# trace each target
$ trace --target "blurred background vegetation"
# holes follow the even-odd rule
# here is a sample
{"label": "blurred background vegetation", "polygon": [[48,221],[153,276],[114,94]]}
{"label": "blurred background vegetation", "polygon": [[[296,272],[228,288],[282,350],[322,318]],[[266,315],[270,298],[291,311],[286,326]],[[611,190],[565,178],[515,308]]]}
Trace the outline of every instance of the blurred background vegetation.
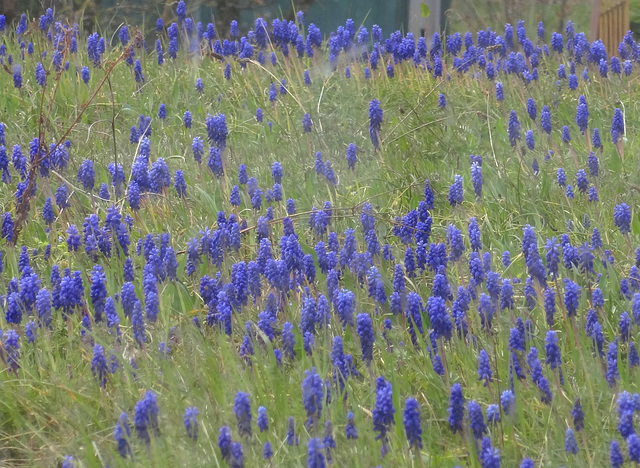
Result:
{"label": "blurred background vegetation", "polygon": [[[241,32],[252,28],[256,18],[262,17],[269,21],[274,18],[295,19],[295,13],[299,10],[305,11],[307,23],[313,22],[327,35],[349,18],[368,27],[374,24],[380,25],[385,33],[399,29],[406,33],[409,21],[410,4],[413,0],[294,0],[188,0],[187,4],[188,14],[196,20],[205,23],[214,22],[220,36],[226,36],[232,19],[238,20]],[[441,7],[440,30],[446,33],[472,31],[489,27],[501,32],[506,22],[514,24],[522,18],[533,36],[538,22],[543,20],[548,34],[554,31],[563,31],[567,20],[572,19],[578,31],[588,32],[591,0],[424,0],[431,4],[438,1]],[[58,18],[67,18],[70,23],[79,22],[91,29],[98,23],[101,30],[112,30],[124,21],[147,32],[153,31],[156,18],[163,17],[165,22],[174,20],[177,1],[139,0],[3,0],[1,9],[9,22],[15,21],[21,13],[28,11],[30,16],[38,17],[48,7],[54,7]],[[631,29],[640,34],[640,0],[631,0]]]}
{"label": "blurred background vegetation", "polygon": [[588,0],[483,0],[476,1],[468,0],[453,0],[447,15],[449,24],[452,31],[462,32],[467,30],[474,31],[490,27],[495,30],[502,31],[505,23],[510,23],[514,25],[521,19],[527,24],[529,37],[535,37],[535,27],[539,21],[543,21],[549,38],[552,31],[563,32],[567,21],[570,20],[574,22],[576,31],[582,31],[588,34],[592,1]]}

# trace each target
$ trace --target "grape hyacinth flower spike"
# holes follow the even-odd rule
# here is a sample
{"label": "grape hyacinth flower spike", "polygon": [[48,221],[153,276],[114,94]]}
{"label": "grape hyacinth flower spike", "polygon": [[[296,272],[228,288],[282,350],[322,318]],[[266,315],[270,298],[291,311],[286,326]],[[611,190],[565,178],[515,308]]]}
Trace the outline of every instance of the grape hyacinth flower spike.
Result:
{"label": "grape hyacinth flower spike", "polygon": [[377,99],[373,99],[370,103],[369,108],[369,124],[370,138],[375,150],[380,150],[380,136],[381,126],[383,119],[383,111],[380,105],[380,103]]}

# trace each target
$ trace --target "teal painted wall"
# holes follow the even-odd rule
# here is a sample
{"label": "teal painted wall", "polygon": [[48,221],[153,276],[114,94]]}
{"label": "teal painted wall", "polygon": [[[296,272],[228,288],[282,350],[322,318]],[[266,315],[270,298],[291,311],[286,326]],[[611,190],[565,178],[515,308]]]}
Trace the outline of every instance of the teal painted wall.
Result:
{"label": "teal painted wall", "polygon": [[[407,0],[315,0],[310,7],[304,8],[307,23],[314,22],[326,37],[349,18],[353,19],[357,28],[363,23],[370,32],[372,24],[378,24],[382,29],[385,36],[396,30],[405,30],[407,26],[408,14]],[[105,11],[105,17],[112,18],[111,25],[125,21],[133,25],[145,23],[147,30],[155,25],[155,19],[164,10],[164,2],[145,0],[98,0],[97,2]],[[294,11],[291,0],[278,0],[269,6],[250,9],[242,9],[235,18],[239,21],[241,34],[246,34],[247,29],[252,29],[256,18],[264,17],[270,25],[271,19],[284,17],[294,19],[297,7]],[[195,7],[193,5],[200,2],[191,2],[187,1],[187,8],[196,22],[201,21],[205,25],[215,17],[216,9],[202,4]],[[227,25],[215,23],[219,29],[226,29]],[[234,5],[234,0],[229,0],[229,5]]]}
{"label": "teal painted wall", "polygon": [[376,23],[381,27],[385,36],[396,30],[403,30],[407,28],[408,12],[407,1],[346,0],[316,0],[307,13],[307,22],[313,22],[326,34],[336,30],[338,26],[343,25],[348,18],[353,19],[356,25],[356,29],[363,24],[371,33],[371,26]]}

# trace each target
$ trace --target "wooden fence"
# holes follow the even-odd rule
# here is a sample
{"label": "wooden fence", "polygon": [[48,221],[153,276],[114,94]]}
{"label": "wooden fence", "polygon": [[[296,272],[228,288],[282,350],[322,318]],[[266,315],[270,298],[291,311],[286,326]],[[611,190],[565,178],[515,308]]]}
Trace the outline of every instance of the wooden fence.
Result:
{"label": "wooden fence", "polygon": [[599,39],[604,43],[609,56],[617,55],[618,46],[630,26],[629,7],[629,0],[593,0],[590,29],[590,42]]}

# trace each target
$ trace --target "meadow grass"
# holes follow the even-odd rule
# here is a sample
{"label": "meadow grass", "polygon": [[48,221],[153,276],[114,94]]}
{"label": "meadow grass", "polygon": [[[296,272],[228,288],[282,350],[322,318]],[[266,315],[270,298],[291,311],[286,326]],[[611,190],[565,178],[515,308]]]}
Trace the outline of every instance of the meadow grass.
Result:
{"label": "meadow grass", "polygon": [[[622,340],[618,324],[622,310],[632,312],[632,299],[620,293],[620,280],[629,276],[640,226],[634,211],[640,188],[638,152],[638,64],[634,61],[631,75],[601,74],[594,63],[576,64],[577,90],[555,75],[561,62],[568,70],[572,57],[565,53],[540,54],[537,81],[502,70],[492,82],[476,63],[465,72],[454,70],[452,58],[443,53],[444,75],[435,78],[430,60],[395,62],[393,79],[384,70],[394,59],[385,53],[367,80],[360,54],[342,54],[331,67],[325,49],[301,60],[276,48],[277,64],[265,63],[216,58],[187,51],[182,39],[176,60],[168,58],[166,32],[161,32],[166,61],[158,66],[153,33],[147,36],[149,52],[134,49],[146,80],[136,84],[133,68],[121,61],[106,78],[108,67],[127,50],[106,34],[108,48],[97,68],[87,57],[87,30],[78,34],[78,53],[64,53],[70,67],[56,76],[51,43],[35,28],[24,37],[36,50],[22,59],[16,35],[8,28],[2,33],[6,51],[22,69],[22,88],[14,88],[11,65],[0,76],[0,119],[6,126],[6,152],[19,143],[27,156],[30,140],[41,134],[44,149],[61,139],[71,141],[68,166],[40,179],[18,241],[0,241],[4,262],[0,290],[6,294],[11,277],[19,277],[20,248],[27,245],[31,266],[47,289],[53,264],[83,272],[84,302],[67,320],[55,309],[51,327],[40,327],[32,344],[24,336],[27,313],[19,325],[0,320],[2,330],[15,329],[20,336],[19,368],[0,370],[0,456],[3,466],[53,466],[71,454],[77,466],[227,466],[216,443],[221,426],[230,426],[234,440],[242,441],[246,466],[305,466],[310,437],[322,438],[325,421],[332,421],[336,447],[332,452],[334,466],[487,466],[465,418],[463,433],[452,434],[447,419],[451,384],[461,383],[466,401],[476,400],[484,410],[509,388],[509,337],[517,316],[532,323],[521,359],[536,346],[554,398],[545,404],[530,375],[513,383],[518,410],[487,430],[504,466],[516,466],[527,456],[538,466],[607,466],[610,441],[618,439],[626,456],[626,444],[618,431],[617,397],[620,391],[637,392],[637,370],[628,364],[629,343]],[[297,214],[291,215],[302,251],[316,258],[314,247],[320,239],[309,226],[309,212],[330,200],[333,211],[330,227],[343,243],[345,229],[355,228],[360,253],[367,249],[359,218],[365,202],[371,203],[379,241],[390,244],[395,260],[372,257],[390,297],[395,263],[403,263],[406,247],[393,232],[395,218],[418,208],[428,178],[435,196],[430,243],[445,242],[448,224],[463,231],[466,249],[462,259],[446,267],[452,292],[470,283],[468,221],[476,216],[482,233],[482,253],[491,252],[493,268],[503,278],[515,278],[515,309],[496,311],[491,329],[483,329],[474,299],[466,316],[470,334],[438,341],[447,368],[444,377],[433,371],[428,310],[420,310],[426,333],[417,335],[415,346],[406,327],[412,319],[375,302],[352,268],[344,268],[338,285],[355,293],[355,314],[370,314],[376,338],[370,367],[363,362],[356,327],[343,328],[334,310],[327,328],[317,326],[313,353],[306,354],[299,326],[304,287],[331,298],[326,275],[317,268],[315,281],[281,292],[262,277],[262,295],[233,313],[231,336],[205,322],[209,307],[201,298],[200,278],[219,274],[228,283],[233,263],[255,260],[259,246],[254,227],[266,209],[252,210],[249,195],[241,189],[242,204],[235,210],[229,202],[231,188],[238,183],[238,166],[244,163],[263,191],[272,186],[271,167],[277,160],[283,165],[282,202],[274,202],[269,236],[277,259],[288,197],[296,201]],[[146,325],[146,342],[139,346],[118,303],[121,336],[103,322],[82,326],[83,309],[94,322],[90,283],[94,262],[83,250],[68,252],[67,229],[73,223],[81,230],[86,216],[96,212],[102,223],[111,204],[134,220],[130,235],[137,297],[142,300],[144,256],[135,254],[136,242],[149,234],[168,233],[178,260],[178,279],[158,282],[159,319]],[[538,298],[529,308],[523,290],[528,272],[522,252],[523,226],[534,226],[542,258],[545,239],[567,233],[574,247],[589,243],[595,226],[615,261],[606,264],[603,249],[592,249],[594,274],[582,271],[579,262],[549,280],[559,302],[554,326],[546,325],[541,284],[535,283]],[[151,162],[164,157],[171,171],[184,170],[188,196],[180,199],[173,187],[145,195],[140,210],[132,210],[125,195],[116,198],[107,165],[116,161],[123,165],[127,184],[141,143],[130,143],[130,126],[137,126],[140,113],[152,117]],[[344,395],[331,383],[332,402],[324,405],[319,422],[307,428],[301,387],[306,371],[315,367],[321,378],[333,380],[331,350],[334,336],[341,336],[360,376],[348,376]],[[219,210],[245,221],[240,249],[227,249],[219,269],[205,255],[193,275],[186,275],[187,241],[217,227]],[[131,427],[132,457],[121,458],[112,432],[122,411],[134,422],[134,407],[148,389],[157,395],[160,434],[147,446]],[[382,460],[372,421],[377,376],[382,376],[393,385],[394,422],[388,436],[389,452]],[[593,340],[585,331],[585,317],[589,308],[596,308],[606,346],[618,336],[618,382],[611,387],[606,381],[607,359],[593,354]],[[224,114],[229,131],[222,178],[207,169],[207,115]],[[598,150],[599,176],[589,176],[590,186],[597,187],[599,202],[592,202],[575,187],[576,171],[587,166],[591,131],[599,127],[604,149]],[[106,274],[109,297],[121,293],[125,257],[114,243],[112,254],[96,258]],[[403,426],[403,410],[409,396],[419,401],[423,449],[410,449]],[[116,357],[119,366],[102,388],[91,371],[94,342]],[[238,391],[250,394],[254,435],[241,438],[232,407]],[[278,295],[276,337],[272,342],[255,326],[270,290]],[[570,411],[579,397],[585,411],[585,429],[576,433],[579,453],[565,453],[565,430],[574,425]],[[563,277],[581,284],[582,293],[574,328],[562,305]],[[545,335],[550,328],[558,332],[564,385],[545,362]],[[70,208],[56,209],[50,230],[41,216],[44,203],[63,182],[69,190]],[[378,99],[384,112],[379,152],[370,143],[368,107],[371,99]],[[427,304],[435,274],[428,269],[406,277],[407,291],[416,291]],[[285,322],[294,324],[296,358],[275,359],[274,348],[282,348],[280,333]],[[17,213],[15,191],[21,175],[11,166],[12,182],[3,184],[0,199],[4,212]],[[632,208],[631,234],[623,236],[614,223],[614,206],[624,202]],[[85,158],[93,161],[96,174],[94,194],[85,190],[75,174]],[[618,148],[611,143],[609,129],[615,107],[623,110],[626,131]],[[186,407],[198,407],[199,439],[188,439],[182,420]],[[469,155],[482,155],[482,196],[474,197]],[[581,135],[574,118],[580,94],[589,104],[588,136]],[[446,199],[456,173],[464,177],[464,203],[452,207]],[[479,350],[488,352],[494,378],[488,387],[477,376]],[[315,173],[315,152],[332,162],[338,185]],[[507,135],[510,110],[519,116],[521,140],[512,148]],[[254,323],[253,355],[239,356],[246,322]],[[556,170],[563,167],[577,194],[571,200],[556,182]],[[196,135],[206,141],[202,166],[195,163],[190,146]],[[258,406],[267,407],[270,429],[260,433],[254,423]],[[348,411],[353,411],[360,438],[348,441],[344,428]],[[541,106],[549,105],[553,130],[549,136],[539,127]],[[286,444],[287,419],[294,417],[299,445]],[[34,70],[39,59],[49,72],[44,89],[35,81]],[[345,156],[348,143],[356,144],[358,163],[349,170]],[[533,98],[539,108],[536,122],[526,115],[527,98]],[[278,89],[285,78],[286,93],[269,102],[270,82]],[[597,284],[604,294],[604,307],[593,306],[592,293]],[[536,149],[525,149],[524,133],[533,129]],[[273,446],[273,461],[263,460],[263,444],[268,440]],[[110,201],[96,195],[102,182],[110,184]],[[303,114],[311,114],[312,132],[302,133]],[[89,84],[83,83],[79,71],[85,65],[91,70]],[[561,141],[562,125],[571,129],[571,144]],[[503,83],[505,100],[496,101],[496,81]],[[183,113],[193,113],[193,128],[183,126]],[[507,268],[499,260],[506,249],[513,255]],[[160,103],[167,105],[167,119],[157,118]],[[264,109],[264,122],[256,122],[256,108]],[[203,80],[204,92],[194,89],[197,77]],[[446,108],[437,106],[440,92],[446,97]],[[161,341],[171,348],[167,355],[158,350]],[[303,71],[309,70],[311,85],[304,85]],[[231,79],[224,79],[225,64],[231,65]],[[385,318],[394,324],[382,337]],[[638,334],[634,323],[629,342]],[[51,243],[50,258],[42,254]]]}

